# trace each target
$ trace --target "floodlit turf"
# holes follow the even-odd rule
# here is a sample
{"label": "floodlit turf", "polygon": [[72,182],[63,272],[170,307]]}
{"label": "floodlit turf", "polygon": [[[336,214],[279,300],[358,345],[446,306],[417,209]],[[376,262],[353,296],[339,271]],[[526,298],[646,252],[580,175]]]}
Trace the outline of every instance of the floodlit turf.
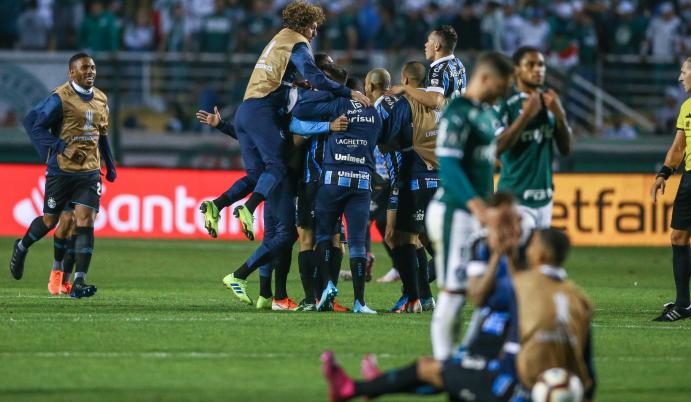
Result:
{"label": "floodlit turf", "polygon": [[[255,245],[249,242],[199,241],[97,240],[89,281],[100,287],[95,298],[79,300],[49,296],[46,287],[52,256],[52,239],[43,240],[31,249],[22,281],[12,279],[7,269],[13,239],[0,239],[0,257],[5,267],[0,275],[0,401],[8,401],[325,401],[325,386],[319,371],[319,354],[330,348],[350,373],[358,375],[360,357],[367,352],[376,352],[383,368],[394,367],[431,352],[428,332],[431,314],[360,316],[350,314],[265,312],[238,303],[221,284],[221,278],[237,266]],[[568,265],[570,273],[592,298],[597,308],[594,325],[596,363],[599,376],[598,401],[689,401],[691,392],[687,374],[691,361],[691,320],[663,325],[649,321],[672,295],[671,251],[667,249],[576,249]],[[368,284],[368,305],[381,311],[394,303],[399,291],[398,284]],[[295,262],[290,277],[289,290],[296,298],[301,291]],[[377,245],[377,276],[390,268],[382,248]],[[399,397],[381,398],[385,401],[441,401],[445,398]],[[352,305],[350,283],[341,283],[341,302]],[[256,274],[247,289],[256,298],[258,287]]]}

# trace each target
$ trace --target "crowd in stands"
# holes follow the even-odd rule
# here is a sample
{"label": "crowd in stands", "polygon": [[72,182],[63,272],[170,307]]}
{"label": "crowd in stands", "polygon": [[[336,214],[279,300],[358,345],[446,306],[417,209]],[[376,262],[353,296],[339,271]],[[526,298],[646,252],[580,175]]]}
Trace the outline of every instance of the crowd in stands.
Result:
{"label": "crowd in stands", "polygon": [[[532,45],[549,52],[554,62],[566,66],[593,63],[601,53],[647,55],[670,59],[691,51],[691,0],[663,2],[650,0],[330,0],[322,1],[329,22],[321,28],[318,48],[325,50],[383,50],[420,49],[427,31],[441,24],[450,24],[457,30],[460,40],[458,46],[460,53],[496,49],[510,53],[521,45]],[[115,50],[224,53],[233,52],[259,52],[280,25],[280,11],[288,0],[18,0],[0,2],[0,48],[111,51]]]}

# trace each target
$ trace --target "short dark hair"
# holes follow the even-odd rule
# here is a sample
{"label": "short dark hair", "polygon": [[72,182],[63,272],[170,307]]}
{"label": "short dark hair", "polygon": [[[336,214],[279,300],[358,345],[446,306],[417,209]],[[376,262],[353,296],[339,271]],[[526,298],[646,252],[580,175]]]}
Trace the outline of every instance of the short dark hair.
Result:
{"label": "short dark hair", "polygon": [[315,63],[318,68],[323,70],[325,66],[332,64],[331,58],[327,53],[319,52],[314,54]]}
{"label": "short dark hair", "polygon": [[486,204],[490,207],[497,207],[505,205],[511,205],[515,204],[516,200],[515,196],[507,192],[500,191],[491,195]]}
{"label": "short dark hair", "polygon": [[404,64],[402,68],[402,72],[406,77],[419,83],[423,83],[425,79],[426,75],[426,66],[422,63],[418,61],[409,61]]}
{"label": "short dark hair", "polygon": [[562,266],[566,259],[570,250],[570,240],[568,236],[564,231],[554,228],[548,228],[546,229],[541,229],[536,232],[540,237],[540,239],[544,245],[548,247],[554,260],[553,263],[558,266]]}
{"label": "short dark hair", "polygon": [[514,70],[514,66],[511,60],[506,56],[496,51],[487,51],[479,54],[476,61],[476,68],[482,65],[486,65],[493,69],[498,74],[503,77],[509,77],[513,74]]}
{"label": "short dark hair", "polygon": [[541,53],[539,49],[535,47],[531,46],[522,46],[516,50],[512,56],[513,61],[516,66],[520,65],[521,62],[523,58],[526,54],[533,53]]}
{"label": "short dark hair", "polygon": [[76,61],[82,58],[91,58],[93,59],[94,58],[87,53],[83,52],[78,52],[80,53],[77,53],[71,57],[70,58],[68,63],[68,67],[71,68]]}
{"label": "short dark hair", "polygon": [[346,69],[336,64],[326,64],[322,69],[332,80],[344,85],[348,79],[348,73]]}
{"label": "short dark hair", "polygon": [[454,52],[457,42],[458,36],[454,28],[450,25],[443,25],[434,29],[432,32],[439,36],[441,40],[442,49],[447,52]]}

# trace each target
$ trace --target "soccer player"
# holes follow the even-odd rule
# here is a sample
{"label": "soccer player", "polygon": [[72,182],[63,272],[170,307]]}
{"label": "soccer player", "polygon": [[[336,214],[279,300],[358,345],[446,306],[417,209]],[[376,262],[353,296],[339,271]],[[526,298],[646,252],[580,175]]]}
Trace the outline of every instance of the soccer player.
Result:
{"label": "soccer player", "polygon": [[106,180],[113,182],[117,176],[112,154],[107,140],[109,112],[106,95],[94,86],[96,75],[96,66],[92,57],[85,53],[77,53],[69,59],[69,81],[54,90],[52,94],[32,109],[24,119],[23,124],[34,146],[47,165],[43,215],[34,219],[23,238],[15,242],[10,263],[10,270],[14,278],[18,280],[23,276],[25,258],[31,245],[42,238],[58,224],[58,216],[68,204],[74,206],[76,228],[75,249],[76,271],[70,294],[73,298],[90,297],[96,293],[97,287],[85,283],[94,247],[94,220],[99,208],[101,189],[100,167],[102,156],[107,168]]}
{"label": "soccer player", "polygon": [[343,98],[336,98],[326,92],[304,91],[292,111],[295,117],[305,120],[309,120],[324,117],[331,119],[344,115],[348,117],[348,131],[330,133],[326,140],[321,178],[315,204],[316,228],[316,251],[319,262],[319,270],[324,288],[316,309],[322,311],[325,306],[332,302],[338,293],[331,270],[332,238],[334,228],[343,213],[346,219],[351,271],[355,298],[353,312],[370,314],[377,313],[366,305],[364,295],[365,284],[366,252],[365,244],[371,194],[371,177],[374,172],[374,147],[380,141],[382,121],[379,113],[375,108],[356,101]]}
{"label": "soccer player", "polygon": [[64,294],[70,294],[72,285],[70,278],[74,263],[74,250],[75,232],[74,211],[72,207],[67,206],[60,214],[58,224],[53,236],[54,244],[54,260],[48,284],[49,293],[53,295]]}
{"label": "soccer player", "polygon": [[522,215],[523,233],[529,233],[532,228],[550,228],[552,213],[553,177],[552,166],[555,146],[562,155],[568,155],[571,149],[572,135],[565,113],[558,96],[552,89],[543,90],[546,71],[544,56],[538,49],[526,46],[518,49],[513,56],[515,67],[515,86],[506,100],[500,102],[496,109],[502,127],[498,133],[496,151],[501,163],[501,171],[497,189],[501,191],[511,192],[518,198]]}
{"label": "soccer player", "polygon": [[[666,155],[663,166],[657,174],[652,189],[652,201],[656,202],[658,190],[664,195],[667,179],[673,174],[674,170],[684,161],[685,166],[674,202],[671,223],[671,238],[673,261],[673,273],[676,290],[676,301],[665,304],[662,314],[652,320],[665,322],[674,321],[691,317],[691,303],[689,299],[689,281],[691,277],[691,262],[689,244],[689,240],[691,236],[691,172],[691,109],[691,97],[681,105],[677,121],[675,138]],[[679,79],[686,93],[691,93],[691,56],[682,64]]]}
{"label": "soccer player", "polygon": [[431,328],[434,357],[442,362],[449,357],[458,332],[456,328],[461,323],[457,319],[465,301],[466,285],[466,267],[474,235],[486,221],[485,201],[492,192],[495,155],[495,132],[498,122],[490,107],[482,103],[492,103],[499,97],[505,95],[510,87],[513,66],[510,60],[497,52],[489,52],[479,55],[465,95],[452,100],[445,110],[439,124],[436,153],[440,168],[441,185],[428,209],[426,218],[427,232],[433,244],[437,282],[440,289],[437,305],[434,311]]}
{"label": "soccer player", "polygon": [[[403,285],[403,295],[391,310],[395,312],[403,312],[418,313],[423,310],[434,310],[434,302],[429,285],[426,250],[421,245],[421,239],[427,243],[425,224],[425,212],[439,185],[437,158],[434,153],[438,126],[439,113],[425,106],[406,94],[393,108],[384,128],[386,135],[401,151],[398,182],[399,198],[397,213],[386,223],[395,229],[393,254]],[[403,85],[421,88],[425,77],[425,66],[418,62],[408,62],[402,67],[401,78]]]}
{"label": "soccer player", "polygon": [[[353,381],[335,362],[333,354],[329,352],[322,355],[322,370],[328,382],[330,401],[344,401],[360,396],[370,398],[391,393],[421,393],[421,387],[428,386],[446,391],[453,401],[478,401],[489,402],[530,400],[529,392],[541,373],[551,368],[562,368],[576,375],[584,385],[586,401],[594,400],[595,376],[592,359],[590,325],[593,309],[586,296],[567,279],[563,264],[569,249],[569,238],[562,232],[555,229],[538,229],[532,237],[527,250],[529,270],[512,272],[513,286],[506,276],[492,275],[492,271],[499,272],[501,254],[516,248],[520,234],[517,230],[512,238],[491,233],[489,243],[493,253],[484,269],[486,274],[474,283],[477,300],[488,304],[488,316],[479,335],[459,358],[441,362],[432,358],[422,358],[404,368],[381,373],[367,361],[362,361],[368,381]],[[510,312],[490,307],[496,303],[505,305],[510,304]],[[488,358],[477,351],[495,354],[494,358]]]}
{"label": "soccer player", "polygon": [[406,95],[429,108],[440,110],[446,103],[448,99],[459,96],[464,93],[466,86],[466,74],[464,64],[453,54],[458,38],[456,31],[450,25],[443,25],[431,31],[425,44],[425,58],[431,62],[428,77],[426,89],[422,89],[412,85],[397,85],[392,87],[388,94],[397,95]]}
{"label": "soccer player", "polygon": [[280,122],[288,104],[291,85],[299,75],[314,88],[327,91],[339,96],[353,99],[365,105],[370,104],[365,96],[327,78],[315,64],[309,43],[316,35],[318,25],[324,21],[324,15],[322,9],[302,1],[294,1],[284,8],[282,15],[285,27],[265,47],[251,75],[243,100],[235,115],[235,125],[246,171],[250,177],[257,178],[254,191],[246,203],[236,208],[233,213],[240,219],[243,231],[249,238],[253,238],[253,213],[258,204],[265,200],[265,221],[276,221],[276,231],[274,236],[264,237],[262,244],[244,264],[232,273],[224,277],[223,282],[241,301],[251,304],[251,300],[246,293],[246,279],[253,271],[273,258],[282,250],[292,245],[296,237],[295,229],[294,196],[291,184],[286,178],[285,152],[286,140]]}

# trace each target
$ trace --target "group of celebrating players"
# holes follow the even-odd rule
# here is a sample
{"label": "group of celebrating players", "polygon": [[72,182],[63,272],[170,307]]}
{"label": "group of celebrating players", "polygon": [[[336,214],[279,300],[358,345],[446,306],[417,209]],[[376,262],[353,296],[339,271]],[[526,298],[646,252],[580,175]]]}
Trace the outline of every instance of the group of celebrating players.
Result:
{"label": "group of celebrating players", "polygon": [[[310,43],[324,19],[322,8],[297,0],[283,9],[284,28],[270,41],[258,59],[233,123],[222,120],[218,110],[197,112],[199,120],[238,140],[247,174],[217,198],[200,205],[209,234],[215,238],[221,211],[248,196],[247,201],[232,210],[247,237],[253,240],[254,211],[264,201],[265,234],[260,247],[238,268],[222,281],[242,303],[254,304],[247,291],[247,277],[259,268],[260,290],[255,307],[282,310],[348,311],[335,300],[343,251],[341,240],[345,218],[354,297],[353,313],[376,314],[365,301],[370,221],[376,219],[403,285],[402,296],[390,311],[414,313],[434,309],[431,330],[434,356],[399,370],[381,373],[370,356],[363,361],[364,383],[351,380],[327,351],[322,361],[331,399],[340,401],[359,396],[373,397],[392,392],[432,393],[446,391],[453,400],[513,401],[528,400],[528,391],[543,371],[557,366],[575,374],[585,386],[587,399],[592,399],[594,387],[589,327],[592,308],[586,297],[569,282],[562,266],[570,247],[567,235],[549,228],[552,203],[552,165],[554,146],[563,154],[570,152],[571,132],[558,96],[551,90],[542,91],[545,75],[544,57],[536,48],[521,47],[511,60],[495,51],[479,55],[469,80],[461,61],[453,55],[457,39],[454,29],[446,25],[431,31],[425,44],[425,57],[431,62],[428,73],[424,64],[412,60],[403,66],[399,85],[392,86],[390,72],[376,67],[365,76],[365,94],[346,87],[348,72],[325,54],[313,55]],[[80,52],[69,60],[69,79],[24,118],[24,125],[36,149],[48,166],[43,216],[34,219],[23,238],[16,240],[10,264],[11,275],[20,280],[29,248],[60,222],[54,238],[55,260],[48,287],[52,294],[67,293],[76,298],[94,296],[97,287],[85,283],[94,243],[93,222],[100,202],[100,159],[105,160],[109,182],[118,177],[107,140],[108,112],[106,96],[93,86],[97,70],[91,56]],[[298,264],[305,297],[298,304],[288,297],[286,283],[294,243],[299,238]],[[474,316],[458,351],[455,347],[466,297],[475,305]],[[493,175],[497,155],[502,163],[498,192],[494,194]],[[436,305],[429,284],[435,278],[440,289]],[[69,281],[72,262],[77,266],[73,280]],[[271,288],[271,273],[275,272],[275,295]],[[371,215],[371,203],[380,211]]]}

